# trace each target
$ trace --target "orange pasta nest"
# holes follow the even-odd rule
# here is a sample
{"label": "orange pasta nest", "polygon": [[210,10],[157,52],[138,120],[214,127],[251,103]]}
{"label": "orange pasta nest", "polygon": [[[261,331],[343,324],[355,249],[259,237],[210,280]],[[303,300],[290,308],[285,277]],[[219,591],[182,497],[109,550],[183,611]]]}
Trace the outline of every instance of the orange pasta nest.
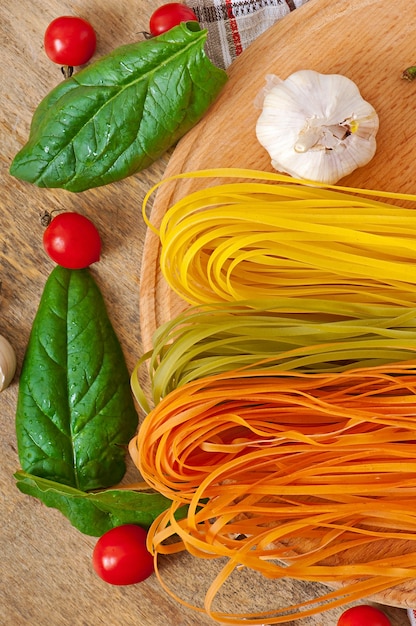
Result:
{"label": "orange pasta nest", "polygon": [[[416,508],[413,501],[416,490],[416,360],[333,373],[278,372],[250,367],[195,380],[170,392],[145,418],[137,436],[130,443],[130,454],[147,483],[172,500],[172,506],[153,523],[148,536],[148,547],[156,556],[185,550],[202,559],[228,557],[227,562],[208,589],[203,609],[208,615],[224,624],[277,624],[304,617],[363,598],[416,577]],[[251,614],[230,615],[213,609],[214,599],[232,571],[245,566],[273,579],[285,578],[343,584],[341,588],[308,603]],[[185,504],[188,510],[185,517],[177,515]]]}

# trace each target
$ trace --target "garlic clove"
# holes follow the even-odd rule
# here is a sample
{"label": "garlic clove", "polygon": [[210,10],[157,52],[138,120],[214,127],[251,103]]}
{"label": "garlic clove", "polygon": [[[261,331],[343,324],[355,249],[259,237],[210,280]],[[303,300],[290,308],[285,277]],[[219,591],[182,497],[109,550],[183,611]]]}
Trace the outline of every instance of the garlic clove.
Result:
{"label": "garlic clove", "polygon": [[262,101],[262,110],[256,125],[256,134],[259,141],[269,153],[274,168],[298,178],[329,184],[334,184],[341,178],[369,162],[376,152],[376,136],[379,126],[379,119],[373,107],[363,99],[356,84],[345,76],[334,74],[321,74],[312,70],[301,70],[293,74],[283,81],[274,77],[266,76],[267,84],[261,95]]}
{"label": "garlic clove", "polygon": [[4,336],[0,335],[0,392],[10,385],[15,373],[17,364],[15,351],[9,341]]}

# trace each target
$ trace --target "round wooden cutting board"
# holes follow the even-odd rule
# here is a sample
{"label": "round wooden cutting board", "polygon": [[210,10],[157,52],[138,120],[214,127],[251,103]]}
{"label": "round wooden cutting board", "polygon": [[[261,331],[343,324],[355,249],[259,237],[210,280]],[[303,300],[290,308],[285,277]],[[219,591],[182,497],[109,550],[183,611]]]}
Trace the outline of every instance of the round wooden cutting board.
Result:
{"label": "round wooden cutting board", "polygon": [[[266,74],[275,74],[284,79],[293,72],[302,69],[311,69],[324,73],[337,73],[347,76],[357,84],[363,97],[373,105],[380,117],[380,128],[377,138],[377,153],[372,162],[340,181],[345,186],[412,193],[416,193],[416,85],[401,78],[403,70],[416,62],[416,2],[405,0],[312,0],[273,26],[245,51],[228,70],[229,80],[218,99],[203,120],[181,140],[173,153],[165,173],[165,178],[178,173],[217,167],[237,167],[272,171],[268,155],[256,140],[255,127],[259,111],[255,106],[256,95],[264,87]],[[140,301],[142,342],[145,350],[151,349],[153,333],[159,325],[177,315],[187,305],[174,294],[161,276],[159,268],[159,239],[149,230],[146,237],[142,264]],[[151,214],[151,222],[157,227],[163,215],[173,202],[199,187],[213,183],[186,179],[167,183],[157,191]],[[383,593],[378,599],[387,604],[401,606],[416,606],[416,586],[411,583]],[[409,550],[409,546],[404,543],[403,550]]]}
{"label": "round wooden cutting board", "polygon": [[[311,0],[267,31],[244,52],[228,69],[229,80],[218,99],[203,120],[180,141],[168,164],[165,177],[182,172],[215,167],[240,167],[272,171],[268,154],[256,140],[255,127],[259,112],[254,103],[257,95],[264,85],[266,74],[275,74],[284,79],[293,72],[302,69],[311,69],[324,73],[338,73],[347,76],[357,84],[364,98],[370,102],[379,114],[380,128],[377,138],[378,152],[370,163],[339,182],[344,185],[416,193],[416,81],[412,83],[401,78],[402,70],[416,62],[416,2],[409,0]],[[160,275],[158,267],[159,239],[149,230],[145,243],[141,276],[141,331],[145,350],[151,346],[151,338],[156,327],[178,313],[185,305],[169,288]],[[157,226],[170,204],[205,182],[182,180],[161,187],[156,196],[150,220]]]}

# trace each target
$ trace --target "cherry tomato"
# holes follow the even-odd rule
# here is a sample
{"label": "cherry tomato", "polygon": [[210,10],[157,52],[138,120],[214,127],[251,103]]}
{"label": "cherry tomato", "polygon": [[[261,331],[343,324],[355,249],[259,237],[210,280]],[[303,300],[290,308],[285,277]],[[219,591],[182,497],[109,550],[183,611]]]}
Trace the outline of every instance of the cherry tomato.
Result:
{"label": "cherry tomato", "polygon": [[337,623],[337,626],[391,626],[391,623],[387,616],[380,610],[370,605],[358,605],[346,610],[340,617]]}
{"label": "cherry tomato", "polygon": [[166,32],[172,28],[178,25],[182,22],[193,21],[199,21],[193,10],[181,3],[168,3],[155,10],[150,19],[149,26],[151,35],[156,36]]}
{"label": "cherry tomato", "polygon": [[110,530],[99,538],[93,551],[92,562],[96,572],[104,581],[113,585],[129,585],[138,583],[149,577],[154,571],[153,557],[146,547],[147,532],[139,526],[132,524],[126,524]]}
{"label": "cherry tomato", "polygon": [[79,269],[87,267],[100,259],[101,247],[101,240],[98,231],[93,223],[89,219],[82,215],[74,212],[65,212],[57,215],[50,223],[45,230],[43,236],[43,242],[44,248],[49,257],[58,264],[69,269]]}
{"label": "cherry tomato", "polygon": [[72,16],[61,16],[52,21],[47,28],[44,35],[44,41],[45,51],[48,57],[55,63],[66,66],[79,66],[88,62],[95,52],[96,46],[96,35],[94,30],[90,23],[80,17]]}

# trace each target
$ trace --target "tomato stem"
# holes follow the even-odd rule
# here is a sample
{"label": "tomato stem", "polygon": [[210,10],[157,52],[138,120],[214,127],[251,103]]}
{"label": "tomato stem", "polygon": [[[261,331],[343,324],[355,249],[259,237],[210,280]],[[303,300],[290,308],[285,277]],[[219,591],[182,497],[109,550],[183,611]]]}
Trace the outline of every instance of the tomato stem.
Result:
{"label": "tomato stem", "polygon": [[53,213],[57,212],[58,211],[62,211],[62,209],[58,208],[50,211],[46,210],[43,211],[40,215],[40,224],[46,228],[51,222],[53,218]]}
{"label": "tomato stem", "polygon": [[74,67],[69,65],[65,65],[61,67],[61,71],[64,76],[65,79],[71,77],[73,73],[74,69]]}
{"label": "tomato stem", "polygon": [[409,67],[403,71],[402,76],[402,78],[410,81],[414,80],[416,77],[416,66],[411,66]]}

